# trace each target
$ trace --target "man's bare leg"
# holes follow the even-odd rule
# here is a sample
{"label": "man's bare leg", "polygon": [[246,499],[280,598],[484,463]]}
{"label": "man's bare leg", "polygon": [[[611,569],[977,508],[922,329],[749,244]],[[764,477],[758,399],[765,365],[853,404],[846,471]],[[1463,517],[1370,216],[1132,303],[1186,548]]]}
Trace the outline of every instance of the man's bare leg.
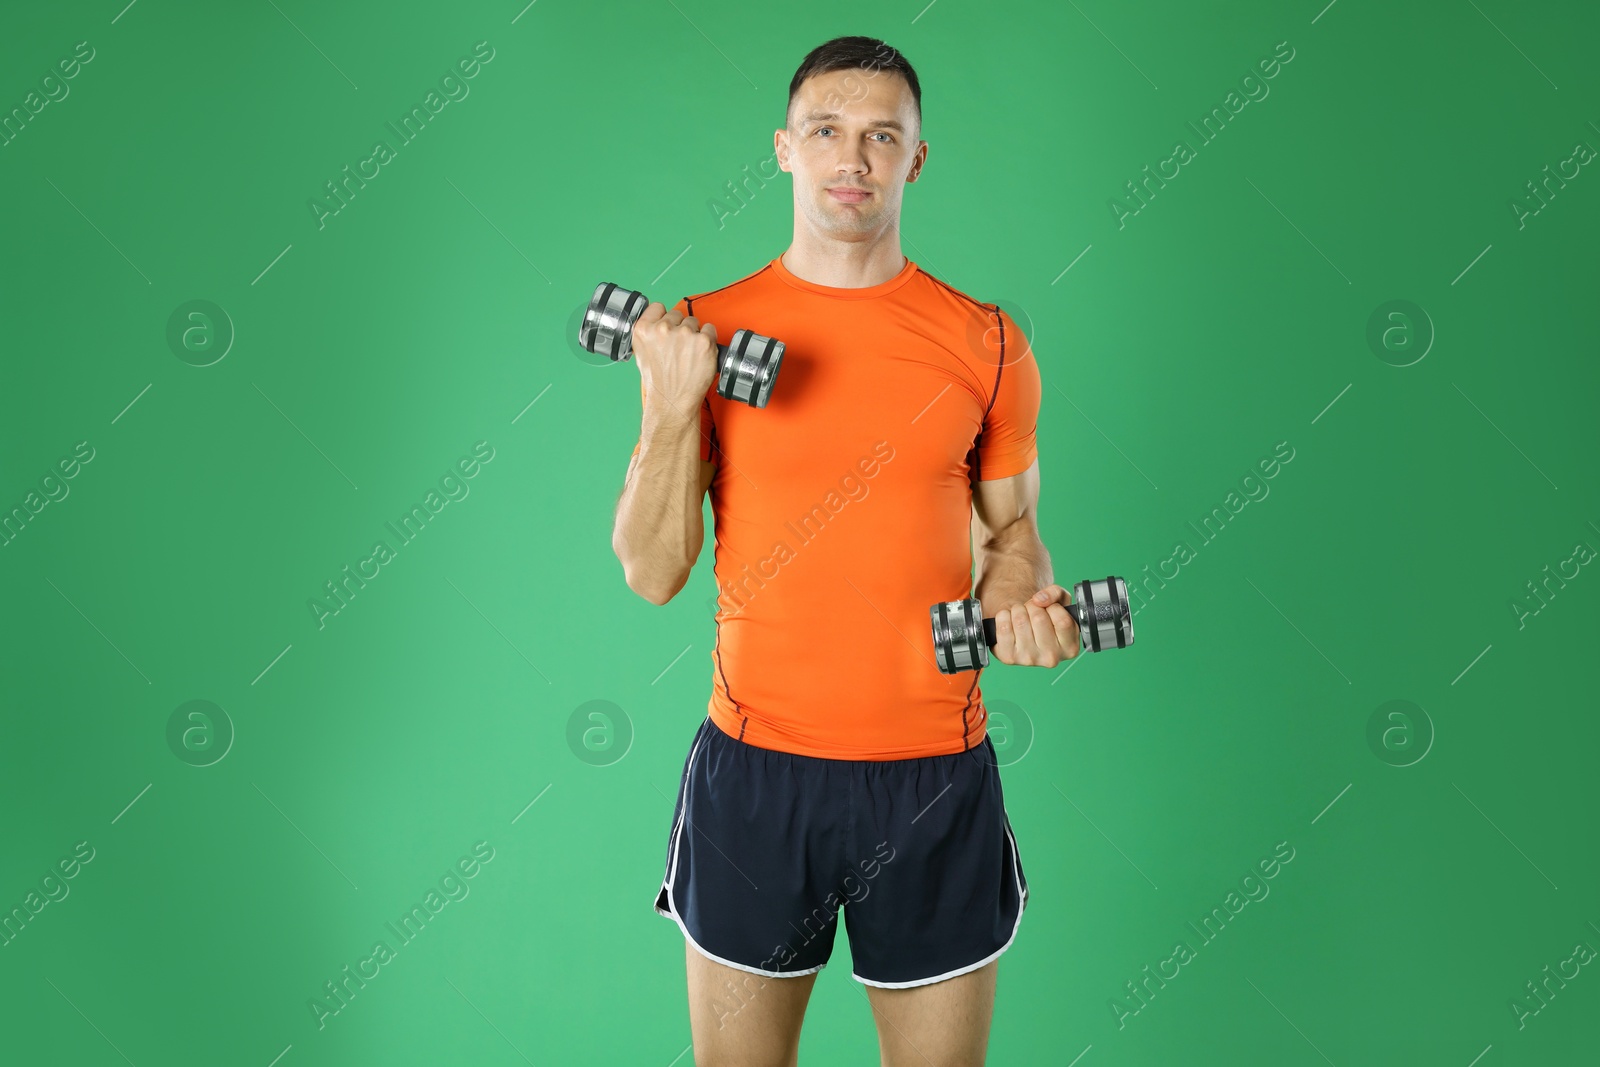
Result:
{"label": "man's bare leg", "polygon": [[717,963],[700,952],[685,940],[690,1021],[696,1067],[796,1067],[803,1016],[818,972],[796,977],[770,978]]}
{"label": "man's bare leg", "polygon": [[900,989],[865,986],[879,1034],[882,1067],[983,1067],[992,1018],[998,958],[976,970],[932,984]]}

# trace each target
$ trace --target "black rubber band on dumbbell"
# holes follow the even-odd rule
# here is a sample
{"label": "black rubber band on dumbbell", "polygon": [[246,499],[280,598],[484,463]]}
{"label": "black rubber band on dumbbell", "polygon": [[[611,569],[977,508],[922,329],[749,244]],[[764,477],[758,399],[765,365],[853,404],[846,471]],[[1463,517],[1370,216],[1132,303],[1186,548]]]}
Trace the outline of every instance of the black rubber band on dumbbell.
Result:
{"label": "black rubber band on dumbbell", "polygon": [[719,370],[719,378],[725,379],[728,392],[723,393],[719,387],[719,394],[728,399],[740,400],[739,394],[739,370],[753,334],[744,328],[735,332],[733,343],[728,346],[728,353],[725,365]]}
{"label": "black rubber band on dumbbell", "polygon": [[[632,348],[631,339],[632,328],[637,319],[649,302],[641,293],[634,291],[629,296],[622,309],[622,317],[626,328],[617,331],[612,359],[618,359],[624,336],[627,340],[630,353]],[[640,306],[638,313],[633,312],[637,301]]]}
{"label": "black rubber band on dumbbell", "polygon": [[947,649],[947,636],[949,632],[949,620],[946,602],[941,601],[936,607],[937,617],[937,626],[935,631],[936,645],[936,658],[949,667],[954,668],[953,653],[953,647]]}
{"label": "black rubber band on dumbbell", "polygon": [[756,368],[753,379],[751,399],[753,403],[759,393],[761,384],[765,377],[766,369],[779,343],[774,338],[766,338],[767,343]]}
{"label": "black rubber band on dumbbell", "polygon": [[[601,326],[610,297],[617,287],[615,283],[603,283],[591,306],[596,320],[592,326],[585,322],[585,328],[588,332],[588,343],[583,346],[590,351],[601,355],[596,348],[592,347]],[[615,355],[608,355],[611,359],[615,360]]]}
{"label": "black rubber band on dumbbell", "polygon": [[1126,647],[1128,643],[1124,628],[1124,621],[1127,605],[1121,601],[1117,594],[1117,579],[1113,576],[1108,576],[1106,580],[1111,604],[1113,608],[1113,618],[1117,636],[1118,648]]}
{"label": "black rubber band on dumbbell", "polygon": [[963,602],[964,643],[970,654],[971,664],[975,669],[987,660],[987,646],[985,639],[987,633],[981,613],[981,603],[975,598],[969,598]]}
{"label": "black rubber band on dumbbell", "polygon": [[1097,652],[1101,650],[1092,589],[1092,583],[1086,581],[1082,584],[1083,596],[1083,610],[1090,620],[1090,624],[1087,629],[1090,641],[1091,650]]}

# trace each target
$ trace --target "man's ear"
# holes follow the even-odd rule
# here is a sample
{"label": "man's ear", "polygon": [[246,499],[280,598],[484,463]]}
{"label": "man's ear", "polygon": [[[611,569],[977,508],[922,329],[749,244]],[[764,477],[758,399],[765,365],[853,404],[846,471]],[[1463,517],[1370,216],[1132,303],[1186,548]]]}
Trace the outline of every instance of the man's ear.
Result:
{"label": "man's ear", "polygon": [[913,182],[917,180],[926,161],[927,141],[920,141],[916,156],[913,161],[912,167],[907,178],[907,182]]}
{"label": "man's ear", "polygon": [[780,170],[787,172],[791,170],[786,159],[788,153],[787,138],[787,129],[779,128],[774,135],[774,143],[775,153]]}

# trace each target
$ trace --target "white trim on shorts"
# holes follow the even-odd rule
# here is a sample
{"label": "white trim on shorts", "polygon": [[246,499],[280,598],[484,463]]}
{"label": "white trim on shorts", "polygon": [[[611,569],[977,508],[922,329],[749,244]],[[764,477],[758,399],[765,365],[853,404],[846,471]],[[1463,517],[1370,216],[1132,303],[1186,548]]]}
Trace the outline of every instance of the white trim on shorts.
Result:
{"label": "white trim on shorts", "polygon": [[863,984],[880,988],[908,988],[932,984],[968,973],[984,966],[996,959],[1015,941],[1026,902],[1026,896],[1018,863],[1019,850],[1009,825],[1009,819],[1005,817],[1005,829],[1013,851],[1013,868],[1019,895],[1018,912],[1010,937],[998,950],[978,962],[929,978],[903,982],[879,982],[866,979],[852,973],[852,977]]}
{"label": "white trim on shorts", "polygon": [[[663,880],[657,894],[658,899],[665,890],[667,905],[667,911],[653,904],[653,910],[658,914],[675,921],[687,942],[703,956],[722,965],[765,977],[786,978],[802,976],[818,972],[826,966],[826,962],[815,967],[799,971],[777,972],[766,971],[720,957],[710,952],[694,940],[681,918],[676,912],[671,893],[675,880],[680,852],[679,845],[687,815],[688,799],[686,791],[680,782],[680,790],[683,794],[682,808],[673,829],[671,853]],[[700,738],[691,752],[684,776],[685,781],[692,772],[694,758],[704,738]]]}

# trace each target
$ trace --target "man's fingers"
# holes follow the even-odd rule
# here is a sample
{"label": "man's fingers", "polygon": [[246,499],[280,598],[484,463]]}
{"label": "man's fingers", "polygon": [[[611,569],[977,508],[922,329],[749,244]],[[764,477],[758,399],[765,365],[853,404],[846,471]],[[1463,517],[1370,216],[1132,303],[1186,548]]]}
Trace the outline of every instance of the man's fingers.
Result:
{"label": "man's fingers", "polygon": [[1065,607],[1059,604],[1051,604],[1045,609],[1053,624],[1059,654],[1064,658],[1073,658],[1081,651],[1082,643],[1079,628],[1075,620]]}
{"label": "man's fingers", "polygon": [[1065,590],[1058,586],[1048,587],[1059,590],[1065,599],[1061,602],[1052,601],[1041,607],[1034,599],[999,610],[996,615],[996,642],[993,648],[994,655],[1003,662],[1020,665],[1054,666],[1062,660],[1074,658],[1082,648],[1077,624],[1063,603],[1070,603]]}
{"label": "man's fingers", "polygon": [[1061,656],[1056,623],[1051,613],[1031,602],[1026,605],[1035,657],[1034,664],[1051,665]]}

